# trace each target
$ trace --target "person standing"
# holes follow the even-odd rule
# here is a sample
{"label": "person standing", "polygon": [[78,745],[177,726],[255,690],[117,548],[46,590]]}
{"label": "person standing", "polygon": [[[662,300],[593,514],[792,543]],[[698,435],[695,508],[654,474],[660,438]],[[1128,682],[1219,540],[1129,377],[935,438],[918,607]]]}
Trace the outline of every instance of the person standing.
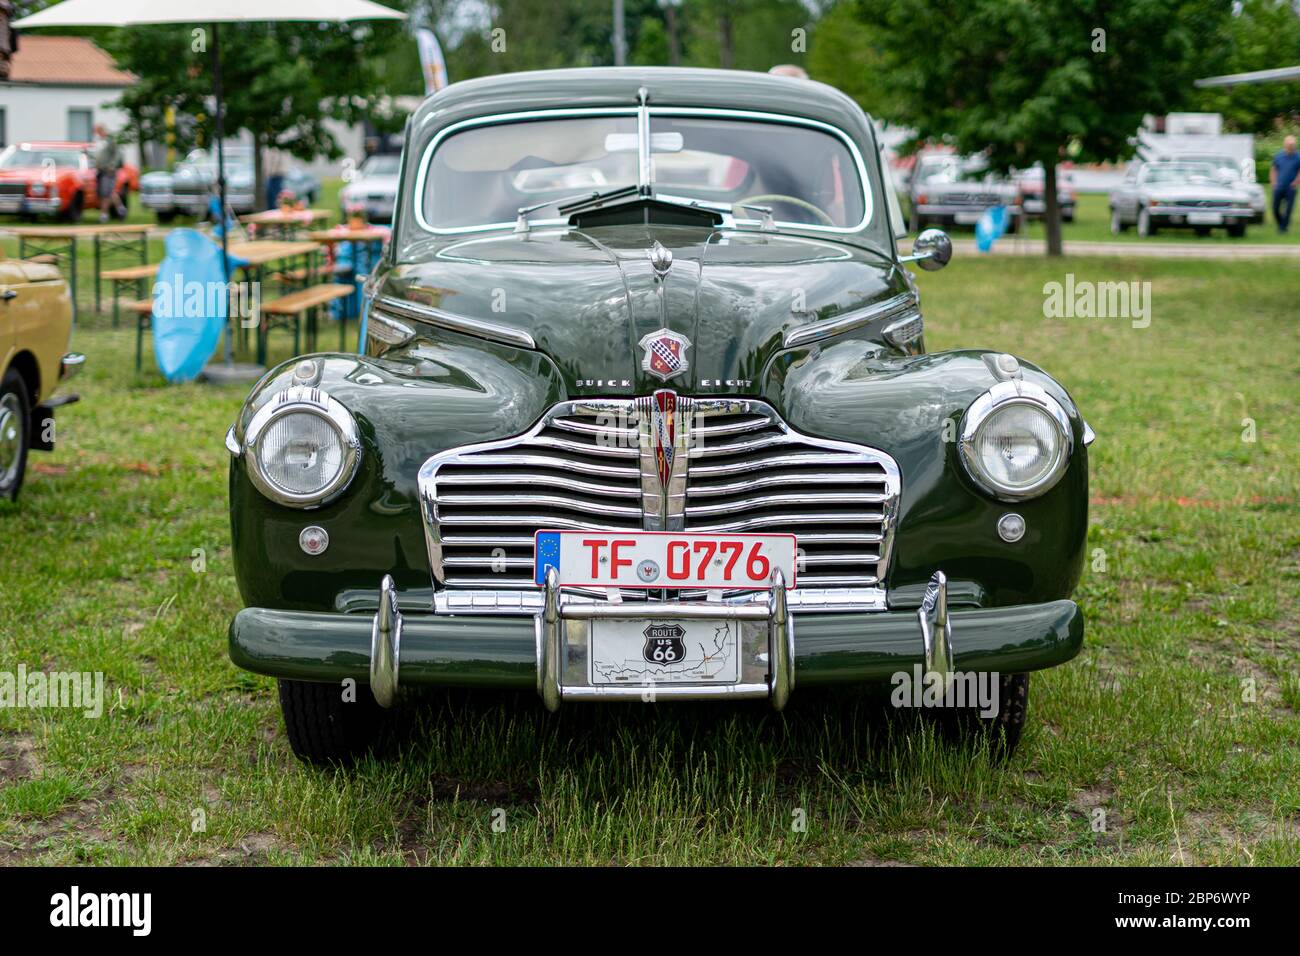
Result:
{"label": "person standing", "polygon": [[107,222],[111,211],[119,218],[125,218],[126,212],[119,195],[117,185],[117,177],[121,162],[120,150],[116,141],[101,123],[94,127],[95,140],[93,151],[96,174],[96,191],[100,212],[100,222]]}
{"label": "person standing", "polygon": [[266,152],[265,209],[270,210],[277,208],[280,194],[284,187],[287,160],[284,153],[279,149],[271,147]]}
{"label": "person standing", "polygon": [[1276,154],[1270,168],[1270,182],[1273,192],[1273,213],[1280,234],[1288,233],[1289,223],[1296,204],[1297,189],[1300,185],[1300,152],[1297,152],[1295,135],[1288,135],[1284,140],[1283,149]]}

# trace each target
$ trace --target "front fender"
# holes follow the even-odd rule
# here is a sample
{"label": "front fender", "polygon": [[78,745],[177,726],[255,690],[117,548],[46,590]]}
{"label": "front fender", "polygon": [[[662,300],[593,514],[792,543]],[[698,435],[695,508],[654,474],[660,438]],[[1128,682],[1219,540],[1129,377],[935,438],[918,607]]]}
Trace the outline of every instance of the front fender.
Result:
{"label": "front fender", "polygon": [[[985,357],[999,354],[988,350],[960,350],[904,358],[885,354],[867,343],[847,341],[783,353],[773,364],[763,385],[765,395],[793,428],[813,436],[863,443],[892,455],[900,468],[902,484],[894,544],[887,580],[891,607],[917,606],[932,572],[942,569],[948,575],[954,602],[993,606],[1044,602],[1069,598],[1079,580],[1086,543],[1088,488],[1087,450],[1083,441],[1083,420],[1066,390],[1037,367],[1021,362],[1023,379],[1041,386],[1063,406],[1071,424],[1074,451],[1066,473],[1054,487],[1038,498],[1012,504],[996,500],[973,484],[959,458],[957,442],[963,416],[973,400],[999,381]],[[1019,542],[1005,543],[995,530],[999,518],[1010,511],[1024,516],[1028,529]]]}
{"label": "front fender", "polygon": [[[418,501],[417,474],[426,458],[449,447],[522,432],[562,396],[562,384],[554,365],[541,354],[457,343],[450,337],[436,342],[424,339],[377,359],[353,354],[326,353],[292,360],[272,370],[255,386],[238,417],[231,437],[241,449],[245,430],[256,411],[294,383],[294,370],[306,359],[316,363],[319,387],[344,405],[355,417],[362,442],[362,458],[353,481],[338,498],[314,510],[285,507],[265,498],[249,481],[243,455],[231,455],[230,500],[235,574],[246,605],[299,610],[337,610],[347,606],[357,589],[375,590],[383,574],[392,574],[399,590],[430,593],[431,583]],[[322,526],[330,536],[330,547],[319,556],[307,556],[298,545],[299,533],[308,525]]]}

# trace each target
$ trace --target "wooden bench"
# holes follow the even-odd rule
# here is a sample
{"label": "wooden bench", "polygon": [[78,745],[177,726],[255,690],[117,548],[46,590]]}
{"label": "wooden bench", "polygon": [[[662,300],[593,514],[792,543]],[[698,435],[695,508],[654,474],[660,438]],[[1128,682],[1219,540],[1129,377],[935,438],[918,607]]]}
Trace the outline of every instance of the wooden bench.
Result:
{"label": "wooden bench", "polygon": [[[142,299],[125,302],[123,307],[136,315],[136,371],[140,372],[142,365],[142,343],[144,331],[151,323],[152,310],[154,303],[153,299]],[[115,296],[114,303],[114,317],[116,325],[118,303]]]}
{"label": "wooden bench", "polygon": [[[263,366],[266,361],[266,335],[269,330],[269,320],[273,318],[292,319],[294,324],[294,343],[295,355],[300,354],[301,324],[304,317],[308,318],[308,334],[312,349],[315,350],[317,334],[316,314],[319,308],[335,300],[347,297],[355,291],[353,284],[323,283],[290,293],[269,302],[262,302],[260,309],[263,319],[259,326],[257,362]],[[340,340],[340,351],[346,351],[346,316],[339,318]]]}
{"label": "wooden bench", "polygon": [[101,271],[101,278],[111,282],[113,305],[113,327],[117,327],[119,323],[119,301],[120,283],[136,282],[136,295],[141,297],[144,293],[143,282],[155,276],[159,268],[158,264],[141,265]]}

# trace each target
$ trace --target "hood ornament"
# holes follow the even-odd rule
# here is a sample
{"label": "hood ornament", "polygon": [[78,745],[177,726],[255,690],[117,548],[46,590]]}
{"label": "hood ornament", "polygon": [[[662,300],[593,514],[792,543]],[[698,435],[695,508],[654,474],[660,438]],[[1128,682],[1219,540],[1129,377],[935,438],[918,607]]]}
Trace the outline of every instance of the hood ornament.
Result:
{"label": "hood ornament", "polygon": [[656,240],[647,252],[647,256],[658,279],[663,280],[671,269],[673,258],[672,252]]}
{"label": "hood ornament", "polygon": [[662,328],[645,336],[639,342],[639,347],[644,350],[641,366],[644,371],[665,381],[689,370],[689,361],[686,353],[691,346],[690,339],[667,328]]}

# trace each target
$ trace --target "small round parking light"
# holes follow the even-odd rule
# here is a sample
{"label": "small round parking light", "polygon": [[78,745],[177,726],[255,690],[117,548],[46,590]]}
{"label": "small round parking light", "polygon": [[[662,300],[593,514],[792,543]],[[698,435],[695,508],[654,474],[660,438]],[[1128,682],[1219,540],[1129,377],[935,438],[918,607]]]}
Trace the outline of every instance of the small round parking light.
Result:
{"label": "small round parking light", "polygon": [[997,525],[999,535],[1005,542],[1012,543],[1019,541],[1024,535],[1026,528],[1026,523],[1022,516],[1014,513],[1007,513],[1000,518]]}
{"label": "small round parking light", "polygon": [[314,556],[321,554],[327,549],[329,542],[328,533],[322,528],[318,526],[309,526],[300,531],[299,542],[302,551],[309,555]]}

